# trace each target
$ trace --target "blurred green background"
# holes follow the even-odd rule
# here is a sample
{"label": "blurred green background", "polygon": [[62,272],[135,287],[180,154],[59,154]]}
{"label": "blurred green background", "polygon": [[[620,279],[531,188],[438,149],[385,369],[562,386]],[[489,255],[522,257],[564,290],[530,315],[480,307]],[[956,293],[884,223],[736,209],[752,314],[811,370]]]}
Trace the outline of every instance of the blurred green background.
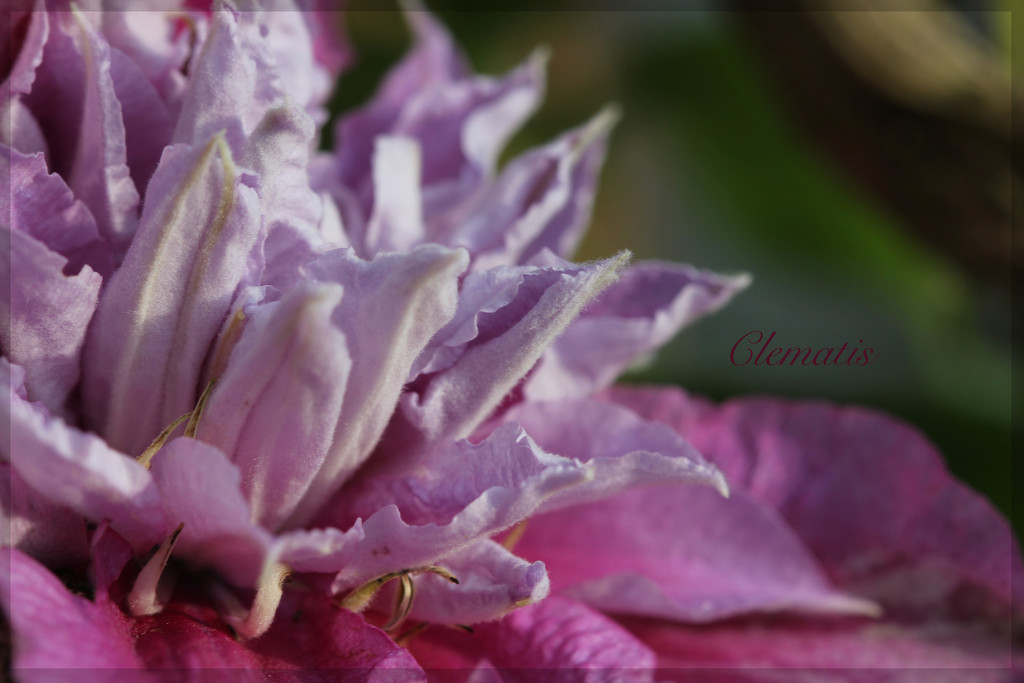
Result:
{"label": "blurred green background", "polygon": [[[1019,188],[1019,140],[1010,136],[1010,112],[1014,110],[1010,74],[1010,12],[878,13],[842,12],[813,16],[800,12],[547,10],[524,3],[518,11],[471,11],[450,3],[430,3],[480,72],[498,75],[516,66],[539,44],[552,48],[546,106],[512,142],[506,158],[584,121],[609,102],[617,102],[625,113],[612,139],[590,234],[577,258],[586,260],[630,248],[638,259],[681,261],[727,273],[750,272],[754,284],[721,312],[696,324],[625,381],[673,383],[717,399],[746,394],[815,398],[874,406],[913,422],[939,446],[952,470],[1011,515],[1011,361],[1021,355],[1011,342],[1010,283],[1020,264],[1011,248],[1010,193]],[[355,1],[345,23],[359,59],[341,79],[332,103],[335,113],[360,105],[410,42],[400,13],[373,11]],[[775,345],[820,348],[862,344],[876,349],[878,361],[867,367],[734,366],[728,354],[738,339],[749,331],[776,332]],[[1014,527],[1023,527],[1019,505]]]}

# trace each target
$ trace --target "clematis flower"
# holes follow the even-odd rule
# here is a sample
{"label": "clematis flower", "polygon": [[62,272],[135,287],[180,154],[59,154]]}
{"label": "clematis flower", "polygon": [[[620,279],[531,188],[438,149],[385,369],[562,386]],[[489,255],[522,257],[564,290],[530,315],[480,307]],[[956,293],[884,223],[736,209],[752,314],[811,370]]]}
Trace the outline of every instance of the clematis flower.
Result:
{"label": "clematis flower", "polygon": [[[588,264],[568,261],[586,226],[614,110],[497,169],[500,149],[542,99],[544,54],[497,78],[473,75],[444,30],[424,11],[408,13],[416,44],[367,105],[337,122],[337,150],[314,153],[326,93],[349,53],[330,16],[287,1],[144,10],[35,1],[14,12],[4,95],[4,294],[2,343],[4,516],[10,531],[0,572],[0,600],[10,627],[11,667],[18,680],[47,679],[55,669],[90,669],[98,680],[200,680],[210,668],[303,681],[313,669],[326,679],[423,680],[431,667],[454,668],[475,679],[518,676],[514,668],[600,669],[651,681],[656,666],[803,663],[799,638],[861,654],[888,637],[914,656],[893,663],[942,666],[949,643],[984,666],[1006,664],[996,625],[1012,616],[1009,572],[1019,573],[1019,555],[998,515],[941,472],[936,456],[905,428],[878,417],[848,418],[833,409],[765,406],[737,416],[675,394],[607,392],[618,375],[693,320],[722,306],[750,280],[657,262],[628,265],[628,253]],[[837,539],[818,526],[821,519],[854,525]],[[746,433],[783,446],[751,451]],[[835,491],[850,469],[863,473],[854,486]],[[905,520],[896,536],[882,531],[888,519]],[[845,666],[848,660],[820,658],[810,664]]]}

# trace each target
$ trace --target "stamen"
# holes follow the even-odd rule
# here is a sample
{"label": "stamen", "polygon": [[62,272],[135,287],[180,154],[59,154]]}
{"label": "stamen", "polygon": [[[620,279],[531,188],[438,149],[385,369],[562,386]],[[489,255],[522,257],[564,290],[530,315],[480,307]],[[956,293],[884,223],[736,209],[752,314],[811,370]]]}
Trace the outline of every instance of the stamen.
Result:
{"label": "stamen", "polygon": [[360,613],[366,609],[383,586],[396,579],[401,580],[391,618],[382,630],[389,630],[401,624],[409,615],[415,595],[415,586],[412,580],[413,576],[424,573],[431,573],[441,576],[455,584],[459,583],[458,577],[445,568],[436,565],[396,571],[377,577],[354,589],[339,601],[340,606],[355,613]]}
{"label": "stamen", "polygon": [[403,623],[410,613],[415,593],[415,586],[409,574],[403,574],[400,578],[400,585],[396,597],[395,605],[393,609],[393,613],[391,618],[383,628],[383,630],[388,631]]}
{"label": "stamen", "polygon": [[176,541],[184,527],[184,523],[180,523],[172,533],[161,545],[156,552],[148,561],[136,579],[128,598],[128,602],[131,613],[135,616],[142,616],[155,614],[160,612],[164,605],[160,589],[160,581],[172,553]]}
{"label": "stamen", "polygon": [[266,632],[270,627],[282,597],[284,583],[291,571],[284,563],[274,562],[266,566],[260,578],[256,594],[251,608],[244,618],[230,614],[225,616],[225,620],[231,625],[240,636],[247,638],[254,638]]}
{"label": "stamen", "polygon": [[227,366],[230,355],[241,336],[246,318],[243,308],[239,308],[232,316],[226,328],[217,341],[210,369],[210,375],[214,381],[222,376]]}
{"label": "stamen", "polygon": [[200,397],[195,408],[191,413],[191,416],[185,429],[185,437],[195,438],[197,428],[208,399],[216,383],[216,378],[210,380]]}
{"label": "stamen", "polygon": [[137,461],[147,469],[151,468],[151,462],[156,453],[160,450],[173,432],[184,422],[192,417],[193,411],[189,411],[175,420],[162,431],[145,450],[142,454],[137,457]]}

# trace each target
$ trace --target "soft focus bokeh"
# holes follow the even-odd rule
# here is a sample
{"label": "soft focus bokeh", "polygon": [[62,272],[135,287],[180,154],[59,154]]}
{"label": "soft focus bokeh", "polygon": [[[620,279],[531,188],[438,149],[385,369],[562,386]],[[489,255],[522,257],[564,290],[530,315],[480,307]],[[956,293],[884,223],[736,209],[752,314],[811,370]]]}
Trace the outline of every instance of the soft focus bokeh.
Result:
{"label": "soft focus bokeh", "polygon": [[[675,384],[718,399],[744,394],[815,397],[882,408],[916,424],[940,447],[953,471],[1010,515],[1011,496],[1011,361],[1022,356],[1011,344],[1010,282],[1021,270],[1019,210],[1013,221],[1010,198],[1022,188],[1024,144],[1009,131],[1022,106],[1011,87],[1009,4],[968,2],[946,5],[921,1],[901,5],[929,11],[747,12],[743,1],[732,11],[605,11],[527,2],[516,11],[469,11],[452,3],[430,2],[480,72],[499,74],[518,64],[539,44],[551,48],[547,104],[508,149],[507,157],[583,122],[608,102],[618,102],[624,114],[613,138],[590,234],[577,259],[592,259],[628,247],[638,259],[682,261],[724,272],[750,272],[754,285],[726,309],[690,329],[627,380]],[[360,105],[410,42],[401,15],[353,1],[346,26],[360,58],[338,84],[332,107],[335,112]],[[772,347],[872,347],[878,359],[867,367],[735,366],[729,353],[743,334],[776,332]],[[1019,505],[1014,528],[1023,529]]]}

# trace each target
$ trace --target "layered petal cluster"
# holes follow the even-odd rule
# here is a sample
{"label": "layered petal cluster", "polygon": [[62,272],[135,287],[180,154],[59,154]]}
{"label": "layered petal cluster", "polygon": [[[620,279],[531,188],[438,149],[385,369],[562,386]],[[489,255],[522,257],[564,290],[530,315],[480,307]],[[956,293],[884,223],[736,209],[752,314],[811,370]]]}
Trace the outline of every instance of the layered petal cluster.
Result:
{"label": "layered petal cluster", "polygon": [[[758,422],[676,395],[607,393],[620,372],[747,286],[749,279],[656,262],[630,265],[628,253],[588,264],[568,261],[587,224],[614,110],[601,111],[591,122],[497,169],[503,144],[540,103],[546,55],[538,53],[501,78],[474,75],[443,28],[425,11],[408,12],[415,44],[366,106],[336,122],[336,150],[315,152],[329,87],[349,57],[335,14],[296,0],[143,8],[34,0],[13,11],[3,97],[3,287],[0,372],[2,509],[7,524],[0,578],[15,677],[32,681],[55,669],[92,669],[113,680],[185,678],[218,668],[306,681],[314,668],[327,679],[421,680],[430,666],[457,667],[475,680],[515,679],[519,668],[611,671],[643,680],[702,651],[696,665],[744,662],[737,648],[779,646],[783,656],[804,631],[850,650],[892,618],[897,641],[922,662],[945,646],[928,629],[949,623],[948,640],[986,666],[1009,653],[972,626],[1009,618],[1009,572],[1019,572],[1017,549],[996,514],[942,472],[935,455],[902,427],[871,416],[862,425],[824,408],[751,408]],[[838,498],[827,464],[853,468],[861,477]],[[783,442],[780,452],[745,449],[748,430]],[[756,625],[768,617],[783,619],[767,641]],[[853,523],[845,536],[831,537],[820,523]],[[877,530],[887,519],[902,519],[900,536]],[[952,611],[962,593],[973,600],[963,615]]]}

